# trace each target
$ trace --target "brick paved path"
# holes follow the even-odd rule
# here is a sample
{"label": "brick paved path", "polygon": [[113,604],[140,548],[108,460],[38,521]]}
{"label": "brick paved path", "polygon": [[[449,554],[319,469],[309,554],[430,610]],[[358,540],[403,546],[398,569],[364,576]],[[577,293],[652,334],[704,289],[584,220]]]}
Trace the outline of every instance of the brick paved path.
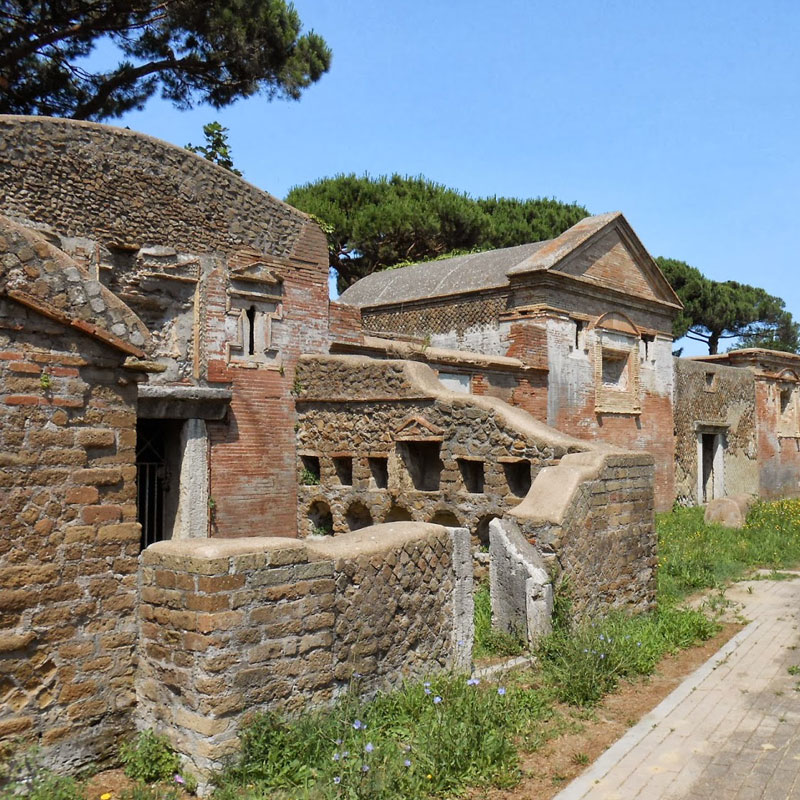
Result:
{"label": "brick paved path", "polygon": [[729,598],[743,605],[742,615],[753,621],[730,641],[557,796],[555,800],[783,800],[800,797],[800,677],[789,675],[788,667],[800,664],[800,580],[778,581],[761,580],[737,584],[727,592]]}

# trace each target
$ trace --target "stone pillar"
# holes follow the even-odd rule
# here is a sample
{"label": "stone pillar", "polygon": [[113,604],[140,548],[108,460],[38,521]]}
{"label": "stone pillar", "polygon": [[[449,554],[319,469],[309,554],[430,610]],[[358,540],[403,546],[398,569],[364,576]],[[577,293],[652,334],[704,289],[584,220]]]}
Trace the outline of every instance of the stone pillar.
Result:
{"label": "stone pillar", "polygon": [[209,499],[208,440],[205,420],[195,418],[186,420],[181,431],[180,443],[181,453],[178,508],[172,539],[207,538],[209,534]]}

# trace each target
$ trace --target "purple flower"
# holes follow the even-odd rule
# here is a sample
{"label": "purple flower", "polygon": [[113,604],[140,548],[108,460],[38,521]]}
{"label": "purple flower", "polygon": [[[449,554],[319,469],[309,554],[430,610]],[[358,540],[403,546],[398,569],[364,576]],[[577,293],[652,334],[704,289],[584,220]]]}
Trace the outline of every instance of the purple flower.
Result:
{"label": "purple flower", "polygon": [[433,698],[433,702],[434,704],[438,704],[442,702],[442,698],[438,695]]}
{"label": "purple flower", "polygon": [[342,739],[337,738],[335,741],[336,746],[337,745],[341,745],[342,743]]}
{"label": "purple flower", "polygon": [[335,776],[333,779],[334,784],[340,784],[341,780],[341,777],[339,776]]}
{"label": "purple flower", "polygon": [[423,686],[427,688],[431,686],[431,683],[429,682],[425,682],[424,681]]}
{"label": "purple flower", "polygon": [[350,754],[348,753],[350,752],[346,750],[342,752],[342,758],[347,758]]}
{"label": "purple flower", "polygon": [[503,696],[505,696],[506,692],[506,691],[505,687],[499,687],[497,691],[498,695]]}
{"label": "purple flower", "polygon": [[356,719],[353,724],[352,727],[356,730],[360,730],[365,728],[366,727],[360,720]]}
{"label": "purple flower", "polygon": [[408,759],[405,759],[404,762],[403,761],[405,767],[410,767],[412,762]]}
{"label": "purple flower", "polygon": [[340,754],[337,752],[336,751],[333,755],[333,759],[334,761],[338,761],[340,758]]}
{"label": "purple flower", "polygon": [[368,764],[362,764],[361,771],[365,773],[369,771],[370,768]]}
{"label": "purple flower", "polygon": [[180,774],[176,773],[175,773],[173,777],[174,782],[175,782],[179,784],[185,784],[185,780]]}
{"label": "purple flower", "polygon": [[374,748],[373,744],[369,741],[364,748],[367,753],[369,753],[373,752]]}
{"label": "purple flower", "polygon": [[472,678],[467,681],[467,685],[470,686],[475,686],[479,685],[480,681],[478,678]]}
{"label": "purple flower", "polygon": [[431,689],[426,687],[423,692],[427,695],[433,694]]}

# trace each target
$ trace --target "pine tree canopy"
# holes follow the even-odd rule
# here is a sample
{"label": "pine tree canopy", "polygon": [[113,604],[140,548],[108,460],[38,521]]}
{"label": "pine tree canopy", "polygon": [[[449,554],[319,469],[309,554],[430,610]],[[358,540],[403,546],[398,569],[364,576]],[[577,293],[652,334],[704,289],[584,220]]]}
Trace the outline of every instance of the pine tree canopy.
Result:
{"label": "pine tree canopy", "polygon": [[467,252],[512,246],[555,237],[589,214],[584,207],[551,199],[474,198],[421,177],[385,176],[375,178],[350,174],[327,178],[293,188],[286,198],[288,203],[319,218],[328,234],[332,267],[338,271],[340,291],[362,277],[380,269]]}
{"label": "pine tree canopy", "polygon": [[[97,120],[117,117],[132,109],[139,109],[157,92],[183,110],[203,101],[217,108],[259,93],[269,98],[299,99],[302,90],[320,78],[329,69],[331,54],[323,38],[312,32],[301,35],[302,22],[292,4],[281,0],[78,0],[0,0],[0,113],[45,115]],[[92,69],[87,58],[101,39],[110,40],[120,51],[121,61],[109,70]]]}
{"label": "pine tree canopy", "polygon": [[798,351],[798,324],[794,322],[783,301],[762,289],[733,281],[718,282],[707,278],[695,268],[682,261],[660,257],[656,261],[684,305],[684,309],[675,322],[673,332],[675,339],[685,337],[707,344],[710,354],[717,354],[721,339],[739,339],[736,347],[765,347],[793,352]]}

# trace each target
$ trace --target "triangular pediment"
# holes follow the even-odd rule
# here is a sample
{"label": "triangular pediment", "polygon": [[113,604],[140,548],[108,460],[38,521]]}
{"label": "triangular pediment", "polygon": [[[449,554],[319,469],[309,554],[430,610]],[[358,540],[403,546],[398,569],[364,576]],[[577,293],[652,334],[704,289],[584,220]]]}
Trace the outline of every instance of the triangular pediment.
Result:
{"label": "triangular pediment", "polygon": [[264,262],[257,262],[249,264],[231,267],[231,279],[241,281],[267,284],[276,286],[281,283],[283,279],[273,267]]}
{"label": "triangular pediment", "polygon": [[430,422],[419,416],[413,416],[406,419],[396,430],[394,436],[395,440],[416,441],[441,441],[443,438],[444,431]]}
{"label": "triangular pediment", "polygon": [[593,284],[646,299],[680,305],[678,298],[652,258],[647,252],[623,218],[619,217],[616,223],[598,232],[552,267],[550,272],[567,274],[589,281]]}

